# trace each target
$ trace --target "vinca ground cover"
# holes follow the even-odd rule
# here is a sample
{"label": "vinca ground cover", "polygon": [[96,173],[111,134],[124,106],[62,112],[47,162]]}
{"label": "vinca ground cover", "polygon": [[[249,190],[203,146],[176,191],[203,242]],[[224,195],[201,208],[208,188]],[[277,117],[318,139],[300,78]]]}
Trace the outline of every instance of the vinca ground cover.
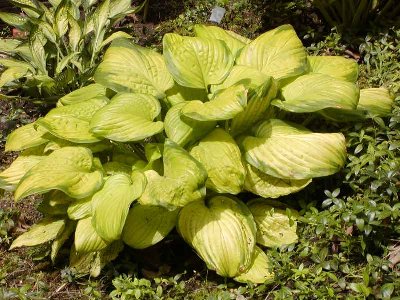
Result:
{"label": "vinca ground cover", "polygon": [[[232,271],[221,266],[221,262],[214,262],[215,250],[210,252],[204,251],[190,235],[182,230],[186,224],[184,217],[179,217],[183,224],[179,225],[179,235],[174,232],[165,240],[151,248],[142,251],[124,250],[120,256],[119,261],[107,266],[103,273],[112,277],[119,272],[125,272],[134,277],[119,276],[113,282],[114,289],[110,295],[115,298],[121,297],[144,298],[169,298],[198,297],[199,299],[216,297],[229,299],[238,297],[261,298],[270,297],[286,299],[291,297],[308,299],[312,297],[320,298],[351,297],[355,298],[372,296],[386,298],[396,295],[396,270],[395,266],[396,236],[398,230],[395,224],[398,218],[397,195],[398,176],[395,171],[398,161],[396,154],[397,144],[397,110],[393,110],[393,115],[387,117],[388,109],[383,109],[383,113],[377,112],[373,106],[365,105],[360,111],[354,111],[355,106],[351,101],[355,96],[349,97],[346,116],[352,118],[356,117],[362,119],[367,115],[370,119],[364,122],[353,125],[345,123],[337,123],[337,111],[328,109],[336,99],[328,99],[327,104],[322,114],[327,118],[336,120],[332,122],[321,119],[320,115],[303,113],[321,109],[316,109],[296,104],[296,98],[291,91],[290,87],[300,79],[305,80],[316,76],[302,75],[293,81],[284,82],[279,75],[274,73],[272,77],[277,77],[278,81],[276,89],[280,89],[280,94],[275,102],[275,106],[288,111],[295,110],[296,114],[284,113],[279,115],[279,119],[288,120],[284,124],[271,118],[257,130],[262,135],[256,135],[255,138],[265,138],[262,133],[281,128],[277,133],[282,134],[288,134],[285,128],[288,124],[303,124],[312,130],[325,133],[343,131],[346,137],[349,155],[347,162],[339,162],[338,166],[345,164],[345,169],[335,176],[319,179],[313,179],[313,184],[298,193],[278,199],[298,212],[286,209],[280,210],[276,203],[255,201],[248,203],[247,199],[255,198],[247,194],[240,196],[248,205],[255,219],[257,219],[257,205],[264,205],[268,203],[275,207],[274,212],[284,215],[288,218],[288,230],[284,235],[290,240],[289,235],[293,237],[292,241],[299,239],[297,243],[276,248],[271,239],[267,240],[265,236],[257,237],[258,243],[263,243],[273,247],[266,251],[268,264],[272,267],[268,270],[273,270],[273,280],[257,286],[251,283],[246,286],[232,286],[233,282],[219,279],[214,274],[205,272],[205,265],[197,259],[193,262],[193,256],[188,255],[193,252],[178,239],[180,235],[184,237],[207,263],[210,269],[216,269],[220,275],[229,276],[237,273],[239,268],[232,266]],[[140,157],[146,164],[141,163],[137,164],[138,168],[145,168],[144,172],[147,181],[154,182],[155,187],[139,196],[144,206],[146,202],[156,201],[158,206],[164,207],[174,215],[174,208],[181,205],[190,213],[190,204],[181,204],[182,200],[197,203],[193,198],[204,192],[198,188],[199,184],[193,185],[197,189],[180,191],[179,197],[174,197],[176,190],[174,186],[174,172],[170,169],[172,165],[168,162],[167,157],[173,158],[179,148],[174,143],[166,141],[163,148],[148,146],[143,153],[139,149],[125,148],[118,139],[126,139],[128,134],[128,139],[136,138],[138,133],[132,132],[110,130],[109,124],[102,124],[103,118],[97,117],[88,122],[94,124],[91,130],[96,136],[104,136],[108,139],[118,142],[123,154],[134,152],[132,150],[145,155]],[[174,107],[184,111],[185,116],[192,120],[196,120],[206,126],[202,126],[200,131],[206,131],[210,130],[213,135],[209,134],[204,138],[191,134],[182,135],[178,130],[173,131],[165,129],[167,137],[176,139],[176,143],[189,144],[190,154],[195,160],[189,158],[188,163],[192,163],[201,160],[202,147],[210,147],[213,141],[221,140],[221,133],[228,131],[235,137],[235,128],[240,131],[243,126],[234,127],[235,121],[226,121],[235,117],[240,108],[237,104],[244,103],[240,99],[244,91],[242,87],[245,83],[227,90],[238,98],[237,103],[224,103],[222,93],[210,91],[213,95],[210,102],[190,102],[197,108],[180,107],[179,98],[174,93],[170,98]],[[392,92],[397,92],[398,86],[396,74],[393,70],[398,62],[397,49],[398,32],[392,30],[386,35],[377,34],[377,38],[367,38],[360,48],[365,64],[361,64],[359,86],[365,88],[383,86],[390,88]],[[211,191],[222,193],[237,194],[238,188],[242,185],[249,191],[257,194],[264,193],[262,187],[241,181],[240,164],[230,163],[230,167],[237,172],[236,179],[228,182],[233,185],[217,183],[222,178],[215,177],[207,183],[207,195]],[[312,45],[308,49],[309,55],[325,53],[342,55],[348,48],[337,43],[338,35],[332,33],[322,43]],[[74,97],[68,97],[61,100],[61,104],[37,123],[58,138],[64,134],[52,125],[51,117],[61,113],[65,116],[70,116],[66,110],[60,109],[61,105],[73,106],[81,103],[72,104],[67,102],[73,101]],[[107,182],[112,186],[126,179],[122,174],[127,173],[121,164],[115,164],[118,160],[102,169],[111,175],[102,189],[102,194],[96,194],[98,205],[101,205],[101,198],[107,195]],[[28,280],[26,285],[19,289],[8,290],[8,295],[30,295],[34,297],[44,293],[46,282],[34,282]],[[180,84],[193,88],[197,88],[208,85],[207,80],[215,80],[204,76],[194,81],[187,79],[191,76],[185,76],[181,79],[179,73],[175,74],[171,72],[175,80],[180,80]],[[98,298],[102,297],[100,292],[102,281],[86,282],[86,297]],[[79,276],[76,272],[76,268],[66,268],[61,273],[66,287],[71,282],[80,282]],[[116,230],[91,222],[105,240],[114,240]],[[157,182],[161,182],[163,186],[173,186],[168,203],[162,203],[164,197],[157,197]],[[32,248],[31,258],[41,259],[52,251],[54,257],[54,242],[52,247]],[[354,71],[343,74],[334,82],[346,87],[354,94],[354,88],[343,82],[354,82]],[[294,176],[293,180],[304,181],[293,190],[293,185],[285,186],[284,191],[289,188],[290,192],[301,188],[309,182],[308,178],[301,178],[302,174],[292,173],[293,169],[289,169],[290,176]],[[15,219],[12,212],[5,212],[3,216],[5,237]],[[233,198],[223,198],[211,195],[208,206],[217,208]],[[275,93],[273,79],[264,84],[268,86],[253,93],[253,97],[262,93],[268,94]],[[158,253],[159,263],[152,266],[150,271],[145,267],[146,255],[150,256],[154,253]],[[56,143],[52,143],[48,151],[53,151],[52,158],[61,146],[62,151],[70,151],[72,145]],[[135,248],[141,248],[149,245],[138,245],[135,237],[123,233],[125,242]],[[191,47],[193,40],[199,44],[198,40],[187,38],[187,39],[171,35],[170,38],[176,43],[181,42]],[[132,103],[118,95],[111,102],[102,107],[115,103],[114,108],[110,106],[111,112],[118,108],[118,103]],[[80,192],[70,184],[59,183],[59,187],[66,189],[68,194],[75,196]],[[171,274],[171,266],[175,267],[176,271],[186,269],[186,274],[177,276],[160,278],[162,274]],[[250,152],[242,165],[250,162],[251,165],[263,160]],[[172,70],[179,70],[179,59],[171,49],[171,58]],[[160,127],[160,120],[155,120],[146,126],[150,132],[157,132]],[[315,174],[322,176],[338,171],[338,167],[332,168],[328,171],[315,167]],[[246,138],[248,143],[253,140],[244,137],[234,138],[243,145],[238,151],[246,151]],[[283,168],[271,168],[272,174],[276,176],[286,176]],[[69,132],[66,139],[75,144],[82,136],[75,136]],[[152,119],[157,118],[157,108],[149,104],[142,104],[152,108],[153,113],[148,117]],[[107,72],[107,53],[104,60],[104,65],[99,67],[99,72]],[[138,48],[125,44],[114,43],[114,47],[123,47],[134,50]],[[291,27],[282,27],[271,32],[291,32]],[[188,268],[176,265],[182,264],[182,259],[178,259],[180,253],[186,259]],[[155,96],[160,98],[159,89],[145,89]],[[381,90],[369,90],[373,92],[379,92],[385,100],[391,97]],[[257,165],[253,171],[256,176],[261,169],[265,171],[265,166]],[[297,127],[297,134],[312,134],[303,128]],[[162,119],[166,125],[169,119],[176,122],[176,118],[166,116]],[[201,139],[201,143],[191,147],[192,139],[196,140]],[[161,151],[164,157],[163,165],[158,164]],[[24,240],[20,238],[13,241],[15,247]],[[293,229],[297,219],[297,235],[293,236]],[[143,103],[156,103],[147,96]],[[204,105],[208,103],[217,105],[210,110]],[[108,57],[108,62],[112,62],[112,45]],[[235,60],[243,63],[245,56],[240,56]],[[93,137],[86,134],[84,138],[86,143]],[[196,28],[197,35],[201,35],[202,26]],[[106,150],[100,147],[98,151],[91,149],[95,154]],[[59,221],[52,220],[53,228],[58,226]],[[314,64],[315,73],[324,74],[322,69],[317,70]],[[180,180],[188,176],[178,172]],[[200,166],[195,163],[193,168],[197,168],[201,174]],[[64,215],[63,208],[59,207],[60,215]],[[243,205],[240,214],[246,215]],[[87,169],[80,169],[79,173],[86,173]],[[233,140],[229,140],[224,144],[231,145]],[[42,211],[46,212],[46,205],[42,205]],[[250,223],[247,219],[249,226],[248,232],[252,231]],[[245,266],[239,273],[247,272]],[[263,274],[263,280],[271,275]],[[139,279],[143,276],[155,279]],[[76,173],[76,168],[72,166],[71,171]],[[139,132],[139,140],[143,138],[142,133]],[[210,169],[205,168],[209,178]],[[117,89],[122,87],[113,85],[112,88]],[[9,246],[13,240],[5,241]],[[129,189],[120,196],[130,193]],[[49,210],[54,216],[55,209]],[[106,76],[98,76],[100,81]],[[35,185],[27,184],[28,189]],[[173,130],[180,127],[172,125]],[[142,176],[136,174],[132,179]],[[265,195],[270,198],[277,195]],[[212,279],[211,283],[205,283],[209,279]],[[214,113],[222,108],[221,113]],[[180,151],[180,155],[185,156],[184,152]],[[42,189],[47,187],[40,186],[36,188]],[[130,263],[123,263],[127,258]],[[340,138],[341,134],[332,136]],[[132,208],[128,215],[129,221],[129,214],[133,214]],[[102,88],[95,86],[96,91]],[[209,123],[217,122],[218,126]],[[260,231],[261,223],[256,230]],[[213,284],[219,281],[222,285]],[[164,168],[164,176],[162,172],[160,168]],[[221,188],[229,188],[229,190],[221,190]],[[198,271],[192,275],[193,269]],[[132,162],[138,162],[137,157]],[[244,174],[254,174],[248,171]],[[201,211],[201,206],[195,209]],[[240,216],[235,212],[234,217]],[[188,220],[194,219],[189,215]],[[298,90],[294,84],[294,91]],[[269,98],[262,94],[264,99]],[[166,115],[173,110],[169,109]],[[104,163],[105,158],[100,156]],[[169,44],[167,39],[163,42]],[[48,141],[42,143],[49,145]],[[234,200],[231,205],[238,202]],[[244,38],[243,43],[248,42]],[[21,192],[22,196],[27,192]],[[170,71],[171,66],[167,66]],[[350,70],[355,70],[351,66]],[[305,72],[300,70],[300,74]],[[197,94],[195,99],[199,99]],[[103,113],[108,113],[105,109]],[[203,164],[207,162],[203,159]],[[133,221],[138,219],[133,217]],[[176,250],[182,248],[186,250]],[[330,284],[326,285],[327,280]],[[90,188],[90,185],[84,187]],[[271,67],[267,71],[271,71]],[[134,190],[138,190],[137,186]],[[40,286],[44,286],[43,290]],[[51,294],[53,298],[55,294]]]}

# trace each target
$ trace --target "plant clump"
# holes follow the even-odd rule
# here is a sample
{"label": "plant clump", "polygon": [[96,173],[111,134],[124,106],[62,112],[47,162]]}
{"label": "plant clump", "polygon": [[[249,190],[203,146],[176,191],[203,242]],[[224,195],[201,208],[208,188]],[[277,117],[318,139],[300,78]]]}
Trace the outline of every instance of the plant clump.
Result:
{"label": "plant clump", "polygon": [[182,237],[206,263],[207,267],[224,277],[231,277],[240,282],[263,283],[274,278],[265,249],[297,242],[296,226],[297,212],[278,199],[301,190],[311,183],[313,178],[334,174],[344,166],[346,159],[345,137],[339,132],[314,132],[301,125],[287,120],[287,116],[306,113],[338,121],[384,116],[390,112],[393,99],[385,89],[359,89],[357,85],[358,65],[352,60],[339,57],[309,57],[291,25],[284,25],[269,31],[252,40],[214,26],[196,25],[194,38],[171,33],[164,35],[163,54],[136,45],[127,38],[114,39],[94,75],[94,82],[59,99],[57,107],[35,122],[17,129],[7,138],[6,151],[22,151],[11,166],[0,174],[0,187],[14,192],[16,201],[33,194],[45,194],[40,208],[46,218],[15,240],[10,247],[31,246],[52,241],[51,259],[55,260],[64,242],[73,237],[70,264],[79,272],[97,276],[105,264],[115,258],[125,245],[133,248],[142,249],[158,243],[176,227]]}

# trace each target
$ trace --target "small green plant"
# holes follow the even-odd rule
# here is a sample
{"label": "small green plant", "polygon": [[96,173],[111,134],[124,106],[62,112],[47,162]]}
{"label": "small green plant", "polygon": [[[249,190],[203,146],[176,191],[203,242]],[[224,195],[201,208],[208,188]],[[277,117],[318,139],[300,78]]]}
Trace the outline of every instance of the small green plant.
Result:
{"label": "small green plant", "polygon": [[0,208],[0,244],[8,245],[10,243],[11,239],[9,235],[10,231],[15,225],[14,219],[16,215],[16,212],[11,210],[4,210]]}
{"label": "small green plant", "polygon": [[10,96],[32,98],[37,102],[41,101],[54,103],[62,96],[91,82],[94,71],[102,57],[102,51],[113,39],[128,35],[121,31],[113,32],[115,24],[128,14],[138,11],[143,5],[132,9],[130,0],[116,0],[94,1],[73,1],[69,0],[55,1],[50,1],[50,8],[40,1],[32,0],[24,1],[12,0],[13,5],[21,8],[23,15],[4,12],[0,12],[0,19],[6,23],[26,33],[27,37],[20,39],[0,39],[0,52],[9,56],[0,60],[3,71],[0,77],[0,88]]}
{"label": "small green plant", "polygon": [[163,291],[160,285],[155,291],[152,287],[151,281],[144,279],[132,278],[128,276],[121,276],[113,279],[113,284],[115,288],[110,294],[112,299],[124,299],[128,300],[135,299],[162,299],[162,293]]}
{"label": "small green plant", "polygon": [[123,275],[116,277],[113,281],[114,290],[109,295],[114,299],[178,299],[187,295],[187,291],[185,287],[185,281],[181,278],[183,274],[178,274],[173,277],[167,278],[155,278],[151,280],[141,278]]}
{"label": "small green plant", "polygon": [[[362,120],[384,116],[390,113],[393,99],[386,89],[376,88],[359,90],[357,86],[358,66],[354,61],[340,57],[308,56],[291,25],[284,25],[263,34],[252,41],[233,32],[212,26],[196,25],[195,30],[196,37],[187,37],[172,33],[164,35],[163,54],[138,46],[124,38],[116,39],[106,52],[94,75],[95,83],[75,91],[59,99],[57,106],[42,118],[11,133],[7,139],[6,151],[23,151],[12,165],[0,174],[0,188],[15,192],[16,201],[33,194],[45,194],[40,209],[46,217],[14,241],[11,248],[52,242],[51,257],[54,261],[64,241],[75,235],[69,264],[78,272],[99,275],[102,267],[117,256],[125,244],[133,248],[144,249],[160,241],[176,227],[182,237],[217,274],[242,282],[264,283],[275,280],[269,260],[261,246],[274,248],[295,243],[299,239],[296,230],[299,213],[276,199],[302,190],[316,178],[334,174],[344,166],[346,159],[345,139],[341,133],[313,132],[302,125],[287,121],[300,119],[300,114],[307,113],[332,119]],[[145,289],[142,283],[133,281],[139,286],[138,293]]]}

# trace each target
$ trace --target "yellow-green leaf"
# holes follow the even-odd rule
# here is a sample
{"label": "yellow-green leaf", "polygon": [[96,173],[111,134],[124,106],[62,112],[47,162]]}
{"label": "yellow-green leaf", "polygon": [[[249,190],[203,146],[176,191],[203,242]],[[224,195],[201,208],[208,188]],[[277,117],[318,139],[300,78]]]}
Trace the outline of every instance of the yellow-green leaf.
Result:
{"label": "yellow-green leaf", "polygon": [[323,74],[312,73],[299,77],[295,80],[282,88],[282,100],[277,100],[273,102],[273,104],[284,110],[298,113],[313,112],[327,108],[351,109],[355,109],[357,106],[359,98],[359,89],[354,83],[342,80]]}
{"label": "yellow-green leaf", "polygon": [[252,67],[257,69],[266,75],[271,76],[276,79],[279,80],[296,76],[303,74],[307,68],[306,52],[299,38],[291,25],[282,25],[261,35],[243,48],[239,56],[236,61],[236,65],[242,65]]}
{"label": "yellow-green leaf", "polygon": [[216,26],[196,25],[195,24],[194,29],[196,36],[201,37],[207,39],[215,39],[220,40],[225,42],[228,48],[232,53],[235,58],[239,54],[241,49],[247,44],[251,42],[251,41],[231,31],[225,30]]}
{"label": "yellow-green leaf", "polygon": [[208,89],[209,84],[219,84],[226,78],[234,62],[233,56],[224,42],[216,39],[208,39],[197,37],[185,37],[172,33],[166,33],[163,39],[163,54],[169,71],[177,83],[185,87]]}
{"label": "yellow-green leaf", "polygon": [[214,121],[199,121],[185,117],[181,114],[182,108],[186,105],[186,101],[175,105],[169,109],[165,117],[164,122],[165,130],[167,137],[179,145],[183,147],[191,143],[196,141],[203,136],[215,128],[217,123]]}
{"label": "yellow-green leaf", "polygon": [[271,176],[264,173],[259,170],[251,165],[246,163],[246,177],[244,185],[245,189],[257,195],[261,196],[265,198],[275,198],[297,192],[305,187],[311,183],[312,179],[302,179],[298,180],[292,179],[284,179]]}
{"label": "yellow-green leaf", "polygon": [[270,107],[271,100],[274,99],[277,93],[277,86],[276,82],[272,77],[268,77],[264,76],[264,83],[254,89],[249,93],[247,105],[244,110],[238,114],[232,119],[230,127],[230,132],[234,137],[242,133],[243,133],[249,129],[255,124],[260,121],[268,118],[268,111]]}
{"label": "yellow-green leaf", "polygon": [[387,116],[391,113],[393,104],[394,102],[394,98],[387,89],[383,88],[370,88],[366,89],[362,89],[360,92],[360,99],[357,108],[358,111],[366,111],[369,117],[383,117]]}
{"label": "yellow-green leaf", "polygon": [[235,65],[231,70],[228,77],[220,84],[211,86],[211,92],[214,93],[219,90],[228,88],[234,85],[242,84],[247,88],[254,89],[259,86],[264,84],[265,82],[270,80],[270,76],[267,76],[263,73],[257,69],[251,67]]}
{"label": "yellow-green leaf", "polygon": [[260,199],[255,199],[247,203],[257,225],[257,243],[267,247],[279,247],[297,242],[298,238],[296,231],[297,229],[297,224],[296,219],[298,215],[297,211],[288,208],[280,202],[274,200]]}
{"label": "yellow-green leaf", "polygon": [[307,59],[308,60],[309,72],[313,73],[317,73],[324,74],[334,77],[338,79],[347,81],[355,83],[358,77],[358,65],[355,60],[349,59],[339,56],[308,56]]}
{"label": "yellow-green leaf", "polygon": [[25,246],[34,246],[48,242],[55,239],[61,234],[64,229],[66,223],[65,219],[44,218],[38,223],[29,228],[29,230],[16,238],[11,245],[10,250],[18,247]]}
{"label": "yellow-green leaf", "polygon": [[67,211],[68,217],[72,220],[78,220],[86,218],[91,216],[92,214],[92,202],[91,204],[92,196],[85,198],[77,200],[71,203],[68,207]]}
{"label": "yellow-green leaf", "polygon": [[59,99],[59,103],[63,105],[67,105],[74,104],[86,101],[95,98],[103,96],[106,96],[106,89],[104,86],[95,83],[78,89],[66,95]]}
{"label": "yellow-green leaf", "polygon": [[8,135],[5,147],[5,151],[20,151],[29,148],[41,145],[49,141],[45,138],[43,136],[46,131],[42,128],[34,123],[29,124],[25,125],[16,129],[9,135]]}
{"label": "yellow-green leaf", "polygon": [[177,227],[180,234],[188,244],[192,246],[203,260],[206,262],[208,268],[215,271],[220,275],[224,277],[234,277],[246,271],[251,266],[255,245],[256,226],[252,216],[248,209],[239,199],[222,196],[215,196],[205,202],[201,200],[190,203],[180,211]]}
{"label": "yellow-green leaf", "polygon": [[270,261],[265,253],[260,248],[256,246],[255,249],[252,263],[247,271],[234,278],[234,280],[243,283],[249,283],[260,284],[272,282],[274,278],[274,275],[272,271],[270,271],[271,267]]}
{"label": "yellow-green leaf", "polygon": [[108,243],[99,236],[95,229],[92,225],[92,219],[93,218],[89,217],[84,219],[79,220],[76,227],[74,243],[75,248],[76,252],[83,253],[99,251],[107,247]]}
{"label": "yellow-green leaf", "polygon": [[166,90],[170,89],[174,84],[171,76],[167,71],[163,57],[155,51],[141,47],[125,39],[116,39],[111,45],[105,53],[103,61],[96,70],[94,77],[95,81],[117,92],[130,92],[148,94],[152,95],[158,98],[164,98]]}
{"label": "yellow-green leaf", "polygon": [[207,177],[207,173],[203,166],[185,150],[170,140],[166,140],[164,147],[163,157],[164,169],[164,175],[160,176],[157,172],[150,170],[146,171],[145,174],[148,182],[145,191],[138,201],[144,205],[155,205],[163,206],[173,211],[177,207],[185,206],[187,203],[201,199],[205,196],[206,191],[205,184]]}
{"label": "yellow-green leaf", "polygon": [[344,165],[346,158],[346,148],[344,136],[340,133],[314,133],[303,127],[295,124],[276,119],[271,119],[264,122],[254,129],[253,136],[249,136],[245,137],[242,143],[245,153],[245,157],[246,161],[264,173],[274,177],[300,180],[330,175],[340,170]]}
{"label": "yellow-green leaf", "polygon": [[15,192],[15,199],[18,200],[29,195],[37,193],[43,193],[55,189],[60,190],[72,197],[80,199],[91,195],[101,187],[103,183],[102,173],[93,169],[93,158],[90,150],[82,147],[66,147],[55,151],[43,159],[39,163],[29,170],[21,180]]}
{"label": "yellow-green leaf", "polygon": [[170,211],[162,207],[136,204],[130,209],[124,226],[122,238],[125,243],[131,247],[137,249],[144,249],[157,243],[167,236],[171,230],[175,227],[177,220],[179,209]]}
{"label": "yellow-green leaf", "polygon": [[159,121],[152,121],[160,114],[161,108],[157,99],[150,95],[126,93],[124,94],[119,94],[112,98],[111,102],[96,112],[90,122],[90,131],[97,136],[105,137],[112,140],[121,142],[136,141],[142,140],[148,137],[155,135],[163,130],[163,122]]}
{"label": "yellow-green leaf", "polygon": [[224,130],[220,128],[217,128],[201,140],[198,145],[192,148],[190,154],[204,166],[208,174],[208,178],[206,182],[207,187],[219,193],[224,193],[237,194],[241,192],[245,177],[245,170],[241,161],[241,153],[239,148],[233,138]]}
{"label": "yellow-green leaf", "polygon": [[14,191],[22,178],[30,169],[36,165],[42,160],[43,160],[44,156],[30,155],[20,155],[9,167],[0,173],[0,188],[9,191]]}
{"label": "yellow-green leaf", "polygon": [[143,174],[139,172],[135,172],[135,175],[131,177],[124,174],[116,174],[109,177],[101,190],[94,195],[92,199],[92,224],[98,234],[106,241],[119,240],[128,214],[131,203],[138,198],[142,194],[146,184],[146,180]]}
{"label": "yellow-green leaf", "polygon": [[29,70],[27,68],[20,66],[22,67],[16,67],[18,66],[14,67],[11,67],[2,72],[0,76],[0,88],[14,81],[23,77],[28,74]]}
{"label": "yellow-green leaf", "polygon": [[231,119],[240,113],[243,112],[247,104],[247,94],[248,90],[242,85],[236,85],[224,90],[218,91],[210,101],[204,103],[197,100],[185,102],[187,103],[182,109],[182,114],[189,118],[200,121],[208,121],[227,120]]}
{"label": "yellow-green leaf", "polygon": [[90,127],[89,123],[91,119],[96,112],[97,111],[108,103],[108,98],[101,96],[82,102],[52,109],[46,116],[37,120],[36,122],[50,133],[58,138],[67,140],[76,143],[92,143],[97,142],[101,139],[93,135],[90,131]]}

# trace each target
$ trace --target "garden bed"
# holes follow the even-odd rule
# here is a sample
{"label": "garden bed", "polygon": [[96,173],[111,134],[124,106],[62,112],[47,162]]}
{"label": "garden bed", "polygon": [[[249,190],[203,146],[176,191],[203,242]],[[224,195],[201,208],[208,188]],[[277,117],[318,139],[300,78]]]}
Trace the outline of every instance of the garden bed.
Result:
{"label": "garden bed", "polygon": [[[116,260],[105,267],[98,279],[77,276],[67,265],[71,241],[54,266],[49,260],[49,246],[8,251],[9,246],[14,239],[42,217],[36,208],[42,199],[32,195],[22,202],[14,203],[12,194],[7,192],[0,199],[0,298],[9,299],[105,299],[124,295],[130,299],[316,299],[328,298],[357,299],[366,297],[384,299],[400,295],[400,287],[398,263],[400,207],[398,203],[399,174],[400,110],[398,106],[400,83],[398,72],[400,65],[400,30],[396,28],[370,26],[363,32],[347,38],[328,27],[310,1],[280,1],[266,4],[262,1],[225,1],[226,14],[220,26],[253,39],[264,31],[286,23],[292,24],[310,54],[337,55],[357,59],[360,69],[359,83],[362,88],[384,86],[390,89],[396,96],[395,106],[391,117],[373,119],[361,124],[313,123],[316,131],[339,130],[345,135],[348,148],[348,158],[345,168],[334,176],[315,180],[312,186],[284,200],[296,206],[302,216],[298,225],[299,242],[292,246],[268,250],[268,256],[275,271],[275,280],[272,284],[245,285],[221,278],[207,268],[190,247],[181,240],[175,230],[162,242],[144,250],[133,250],[127,247]],[[120,28],[130,33],[138,44],[160,50],[163,34],[170,32],[193,36],[193,24],[207,23],[214,1],[151,1],[147,21],[143,23],[141,14],[133,15],[119,24]],[[44,114],[29,103],[20,101],[9,103],[0,99],[0,128],[3,133],[1,144],[3,150],[5,136],[18,126],[30,123]],[[0,152],[0,170],[6,168],[17,155]],[[299,116],[301,123],[313,121]]]}

